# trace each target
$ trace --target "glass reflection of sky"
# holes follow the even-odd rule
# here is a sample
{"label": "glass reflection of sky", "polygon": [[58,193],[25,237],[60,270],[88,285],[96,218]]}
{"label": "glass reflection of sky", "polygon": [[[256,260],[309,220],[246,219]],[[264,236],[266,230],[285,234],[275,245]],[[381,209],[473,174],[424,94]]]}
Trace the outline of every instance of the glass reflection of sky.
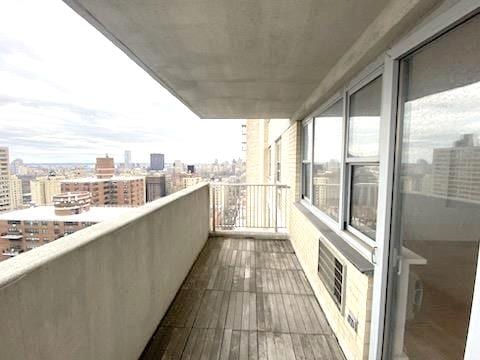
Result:
{"label": "glass reflection of sky", "polygon": [[459,140],[463,134],[480,134],[480,82],[411,100],[405,103],[404,114],[404,134],[403,163],[415,164],[422,159],[432,164],[433,149],[454,147],[455,141]]}
{"label": "glass reflection of sky", "polygon": [[348,150],[349,156],[356,157],[373,157],[378,156],[379,144],[380,116],[351,116],[349,122],[349,148]]}
{"label": "glass reflection of sky", "polygon": [[314,159],[315,163],[325,163],[331,160],[335,160],[340,161],[342,141],[342,123],[343,119],[340,115],[339,117],[320,117],[316,118],[315,129],[315,140]]}

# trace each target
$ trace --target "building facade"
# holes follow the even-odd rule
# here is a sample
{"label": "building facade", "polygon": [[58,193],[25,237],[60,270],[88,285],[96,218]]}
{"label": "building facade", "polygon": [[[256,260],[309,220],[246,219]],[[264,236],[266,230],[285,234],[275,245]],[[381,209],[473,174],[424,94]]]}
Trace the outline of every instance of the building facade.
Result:
{"label": "building facade", "polygon": [[164,174],[158,175],[146,176],[145,180],[146,192],[146,202],[150,202],[160,198],[166,196],[166,178]]}
{"label": "building facade", "polygon": [[158,153],[152,153],[154,154],[150,154],[150,170],[157,171],[159,171],[164,170],[165,164],[165,159],[164,154]]}
{"label": "building facade", "polygon": [[131,160],[131,151],[129,150],[125,150],[124,157],[124,167],[127,169],[131,168],[132,165]]}
{"label": "building facade", "polygon": [[51,242],[100,222],[112,219],[127,212],[131,208],[113,207],[90,207],[89,197],[88,193],[57,194],[54,206],[41,206],[8,212],[0,215],[0,261],[16,256],[23,252],[28,251]]}
{"label": "building facade", "polygon": [[34,204],[39,205],[49,205],[53,204],[53,196],[58,194],[62,192],[61,187],[61,183],[65,178],[62,176],[46,176],[44,177],[39,177],[34,180],[30,180],[30,184],[31,200]]}
{"label": "building facade", "polygon": [[9,192],[11,209],[13,210],[21,208],[23,205],[23,197],[22,184],[22,180],[20,179],[15,175],[10,175],[9,186]]}
{"label": "building facade", "polygon": [[92,194],[92,206],[140,206],[145,204],[145,181],[144,177],[128,177],[97,178],[84,178],[63,180],[61,183],[61,193],[70,192],[86,191]]}
{"label": "building facade", "polygon": [[10,201],[10,192],[9,188],[10,184],[9,159],[9,152],[7,147],[0,147],[0,212],[10,210],[11,206]]}
{"label": "building facade", "polygon": [[98,179],[107,179],[113,177],[115,174],[115,170],[114,159],[107,155],[104,157],[102,157],[96,158],[95,172]]}

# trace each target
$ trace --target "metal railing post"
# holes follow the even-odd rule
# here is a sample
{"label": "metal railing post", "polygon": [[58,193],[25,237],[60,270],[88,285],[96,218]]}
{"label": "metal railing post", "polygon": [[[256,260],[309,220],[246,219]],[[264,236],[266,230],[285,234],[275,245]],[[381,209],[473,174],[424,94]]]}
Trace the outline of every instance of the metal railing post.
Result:
{"label": "metal railing post", "polygon": [[274,231],[277,232],[278,232],[278,190],[277,185],[274,185],[274,194],[275,192],[274,201]]}
{"label": "metal railing post", "polygon": [[215,186],[211,186],[212,192],[212,231],[215,232],[216,223],[215,222],[216,212],[215,195]]}

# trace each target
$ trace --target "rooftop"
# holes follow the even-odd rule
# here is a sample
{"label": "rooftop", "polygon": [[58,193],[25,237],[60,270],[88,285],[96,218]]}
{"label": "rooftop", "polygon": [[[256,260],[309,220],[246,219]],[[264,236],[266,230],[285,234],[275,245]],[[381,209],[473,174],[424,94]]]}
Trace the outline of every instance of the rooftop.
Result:
{"label": "rooftop", "polygon": [[104,178],[90,177],[80,178],[68,179],[62,180],[62,183],[85,183],[100,182],[119,181],[138,180],[142,180],[145,178],[142,176],[114,176],[110,178]]}
{"label": "rooftop", "polygon": [[91,207],[89,211],[80,214],[66,215],[55,215],[55,206],[40,206],[38,207],[32,207],[27,209],[17,210],[0,214],[0,220],[36,221],[45,221],[90,222],[100,222],[113,219],[127,212],[132,210],[132,208],[126,207]]}

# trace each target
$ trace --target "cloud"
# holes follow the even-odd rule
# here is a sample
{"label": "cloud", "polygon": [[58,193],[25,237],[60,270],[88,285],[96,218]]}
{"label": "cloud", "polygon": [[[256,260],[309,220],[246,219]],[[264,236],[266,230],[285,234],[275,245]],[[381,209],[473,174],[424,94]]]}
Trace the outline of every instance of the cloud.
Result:
{"label": "cloud", "polygon": [[241,156],[241,120],[201,120],[155,81],[123,53],[62,2],[55,0],[12,0],[3,2],[0,6],[0,113],[0,144],[9,146],[12,158],[20,157],[27,162],[92,162],[95,156],[108,153],[122,161],[124,150],[131,149],[133,161],[146,163],[150,152],[164,152],[168,162],[177,159],[192,162],[206,162],[214,159],[227,160]]}

